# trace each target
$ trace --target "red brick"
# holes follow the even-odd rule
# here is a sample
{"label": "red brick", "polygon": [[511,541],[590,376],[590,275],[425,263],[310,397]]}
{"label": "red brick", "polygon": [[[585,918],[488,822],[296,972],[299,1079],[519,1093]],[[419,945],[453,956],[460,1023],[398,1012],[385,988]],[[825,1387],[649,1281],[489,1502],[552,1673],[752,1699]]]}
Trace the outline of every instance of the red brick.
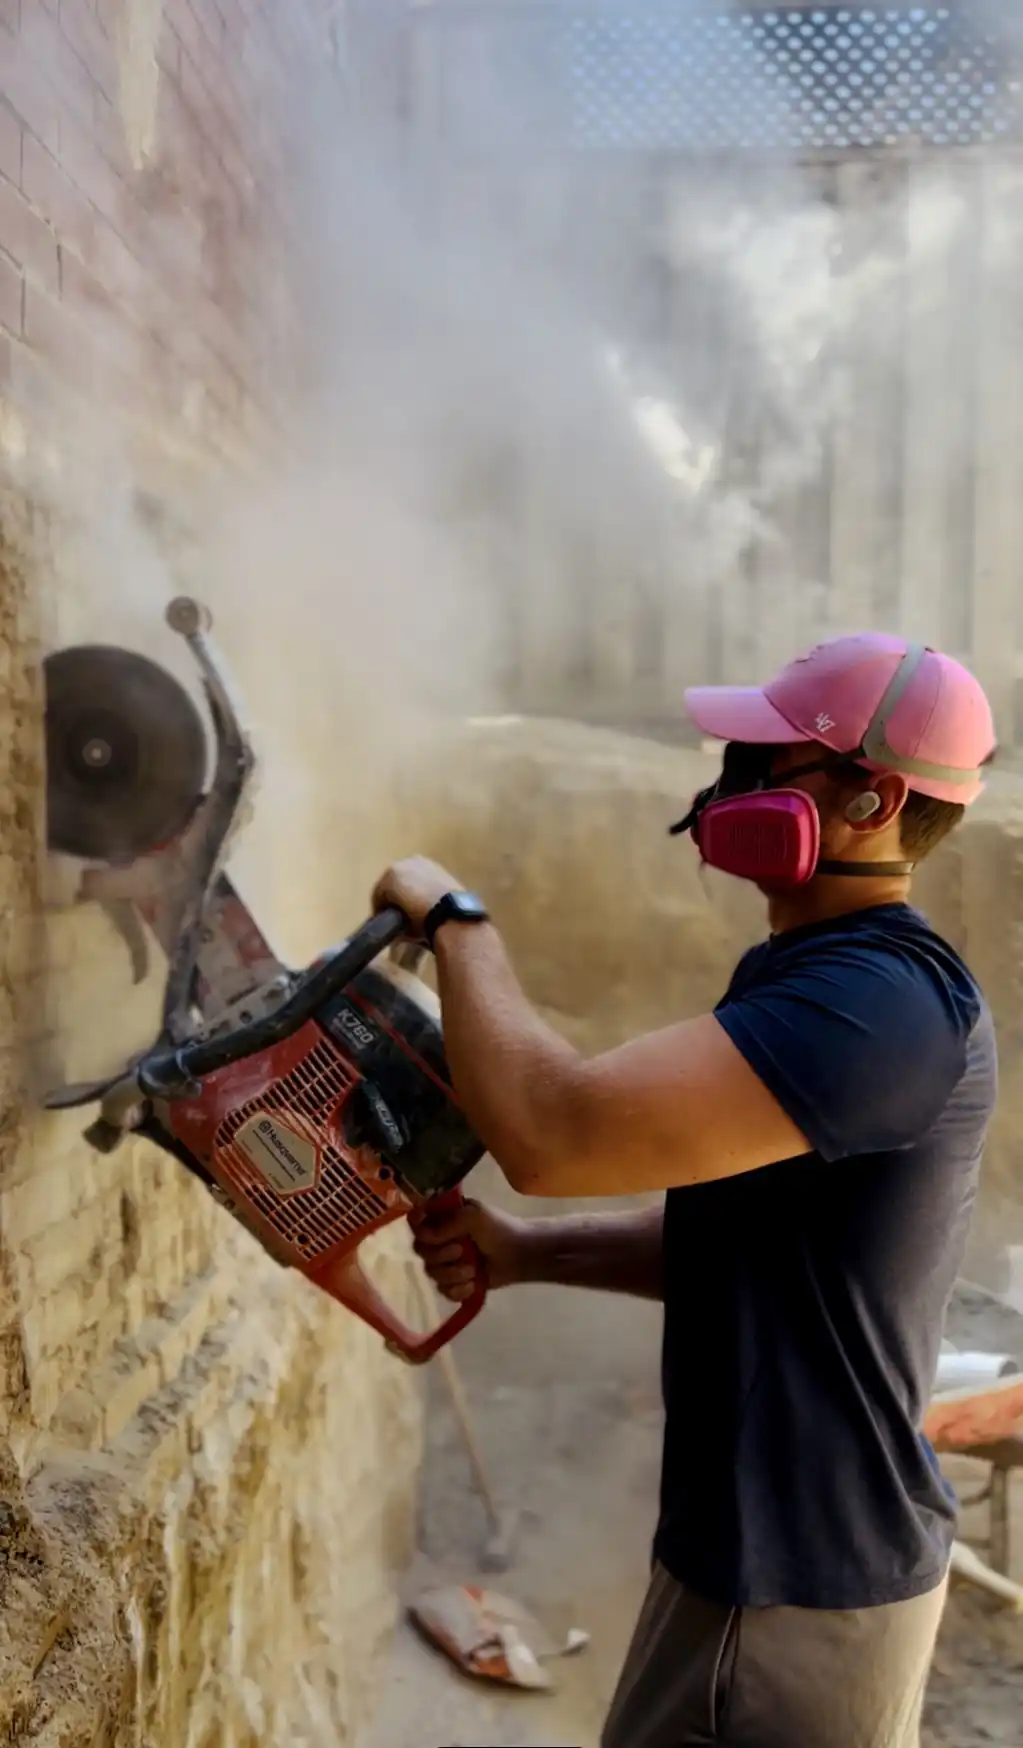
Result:
{"label": "red brick", "polygon": [[[20,0],[34,16],[29,36],[33,72],[49,79],[60,98],[57,136],[46,153],[25,121],[21,182],[35,226],[18,247],[26,260],[25,323],[29,344],[19,349],[35,371],[34,388],[72,376],[124,412],[180,419],[184,385],[201,379],[209,389],[212,424],[221,429],[241,417],[250,393],[266,391],[253,353],[276,357],[285,340],[257,323],[258,285],[267,249],[277,246],[280,214],[267,169],[287,156],[281,99],[291,89],[315,37],[316,17],[268,20],[266,0],[171,0],[157,52],[161,68],[157,150],[143,172],[130,169],[119,111],[100,92],[116,75],[119,24],[125,0]],[[29,258],[33,246],[53,248],[60,240],[61,298],[45,300],[36,281],[52,254]],[[12,196],[0,193],[0,240],[10,246],[25,233],[4,218]],[[0,168],[12,166],[18,130],[0,131]],[[6,45],[0,32],[0,90],[6,83]],[[61,29],[54,32],[51,12],[57,6]]]}
{"label": "red brick", "polygon": [[12,343],[11,370],[11,391],[14,401],[38,428],[44,428],[57,420],[60,395],[60,380],[42,359],[24,343]]}
{"label": "red brick", "polygon": [[87,68],[98,86],[112,99],[117,94],[117,64],[113,46],[85,0],[59,0],[59,20],[61,30]]}
{"label": "red brick", "polygon": [[177,79],[179,75],[181,47],[179,38],[172,27],[172,19],[165,16],[156,49],[156,59],[162,74]]}
{"label": "red brick", "polygon": [[181,0],[165,18],[164,34],[172,34],[181,48],[195,59],[202,62],[213,52],[213,46],[203,31],[187,0]]}
{"label": "red brick", "polygon": [[13,182],[20,185],[21,173],[22,127],[14,113],[0,98],[0,174],[6,176]]}
{"label": "red brick", "polygon": [[124,0],[94,0],[94,8],[97,20],[105,35],[116,41],[124,13]]}
{"label": "red brick", "polygon": [[[212,73],[209,66],[202,70],[197,65],[195,56],[189,49],[183,49],[180,58],[179,85],[183,102],[192,115],[204,138],[215,148],[219,148],[222,130],[231,124],[227,108],[227,91],[221,79],[221,69],[218,62]],[[211,95],[211,77],[213,81],[212,88],[216,95]]]}
{"label": "red brick", "polygon": [[110,222],[118,226],[125,222],[128,195],[125,183],[97,146],[89,133],[69,118],[61,117],[61,147],[59,155],[61,166],[74,185]]}
{"label": "red brick", "polygon": [[24,59],[46,83],[58,101],[58,121],[63,119],[62,111],[66,109],[87,124],[91,123],[93,94],[95,83],[88,69],[62,31],[57,20],[36,5],[23,19],[20,41]]}
{"label": "red brick", "polygon": [[119,386],[139,378],[145,333],[137,324],[142,312],[133,309],[131,313],[114,299],[100,282],[70,257],[66,264],[68,271],[62,283],[62,300],[64,309],[75,321],[80,332],[88,338],[94,371],[98,380],[102,381],[105,392],[112,392],[119,401],[124,401]]}
{"label": "red brick", "polygon": [[183,174],[199,180],[205,179],[205,148],[202,132],[192,111],[184,101],[178,81],[167,75],[162,83],[158,125],[158,145],[161,162],[167,173],[179,178]]}
{"label": "red brick", "polygon": [[115,230],[100,220],[96,228],[93,248],[86,264],[111,295],[122,304],[141,308],[146,299],[150,276],[146,269]]}
{"label": "red brick", "polygon": [[56,152],[59,140],[59,113],[56,95],[39,66],[29,58],[24,45],[24,36],[16,37],[0,27],[0,62],[5,100],[22,122],[51,150]]}
{"label": "red brick", "polygon": [[209,64],[212,56],[218,61],[230,52],[222,15],[211,0],[176,0],[175,12],[191,11],[207,44],[205,63]]}
{"label": "red brick", "polygon": [[25,302],[24,333],[32,349],[52,362],[60,363],[73,361],[79,342],[75,329],[58,301],[50,297],[39,288],[30,285]]}
{"label": "red brick", "polygon": [[252,21],[246,29],[242,41],[242,61],[249,78],[257,80],[261,91],[273,85],[278,88],[283,70],[280,59],[264,28],[258,22]]}
{"label": "red brick", "polygon": [[69,254],[62,258],[60,293],[65,306],[70,310],[86,319],[96,316],[109,319],[113,314],[116,308],[112,294],[91,271],[74,256]]}
{"label": "red brick", "polygon": [[124,123],[120,112],[101,90],[95,89],[93,97],[92,139],[102,154],[118,173],[129,177],[135,174],[134,167],[129,159],[128,146]]}
{"label": "red brick", "polygon": [[56,371],[67,385],[83,392],[89,391],[95,382],[98,350],[98,337],[95,329],[86,329],[61,302],[53,299],[31,282],[25,287],[25,314],[24,329],[27,345]]}
{"label": "red brick", "polygon": [[0,179],[0,246],[23,268],[54,294],[59,291],[59,274],[56,238],[48,226],[32,209],[18,189],[10,182]]}
{"label": "red brick", "polygon": [[70,247],[85,261],[91,260],[99,216],[89,202],[72,182],[60,164],[31,136],[25,136],[22,185],[26,197],[50,224],[60,242]]}
{"label": "red brick", "polygon": [[21,333],[23,324],[23,296],[24,282],[20,271],[14,263],[0,253],[0,327],[6,328],[10,333],[17,335]]}

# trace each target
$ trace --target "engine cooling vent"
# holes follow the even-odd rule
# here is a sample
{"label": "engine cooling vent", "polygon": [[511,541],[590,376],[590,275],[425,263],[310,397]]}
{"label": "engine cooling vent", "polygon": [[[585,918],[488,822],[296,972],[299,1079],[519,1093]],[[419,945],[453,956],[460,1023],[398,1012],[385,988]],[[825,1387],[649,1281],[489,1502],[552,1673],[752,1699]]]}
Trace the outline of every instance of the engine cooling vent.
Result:
{"label": "engine cooling vent", "polygon": [[[239,1193],[304,1261],[313,1261],[387,1212],[388,1203],[373,1191],[356,1170],[348,1155],[332,1139],[323,1144],[323,1114],[334,1109],[356,1082],[329,1043],[316,1045],[298,1066],[267,1093],[232,1112],[218,1128],[215,1145],[218,1170],[236,1187]],[[287,1194],[278,1194],[237,1143],[238,1132],[252,1119],[261,1117],[277,1118],[321,1151],[318,1181]]]}

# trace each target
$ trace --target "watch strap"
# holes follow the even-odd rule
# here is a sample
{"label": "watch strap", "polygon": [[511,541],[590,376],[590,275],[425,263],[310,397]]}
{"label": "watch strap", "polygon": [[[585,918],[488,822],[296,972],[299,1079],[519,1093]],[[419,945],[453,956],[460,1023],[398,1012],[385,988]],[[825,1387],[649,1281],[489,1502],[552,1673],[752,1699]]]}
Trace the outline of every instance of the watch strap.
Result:
{"label": "watch strap", "polygon": [[465,891],[453,891],[444,895],[430,910],[423,923],[423,937],[428,947],[433,951],[436,932],[445,922],[454,921],[469,924],[489,921],[489,913],[482,901],[475,894]]}

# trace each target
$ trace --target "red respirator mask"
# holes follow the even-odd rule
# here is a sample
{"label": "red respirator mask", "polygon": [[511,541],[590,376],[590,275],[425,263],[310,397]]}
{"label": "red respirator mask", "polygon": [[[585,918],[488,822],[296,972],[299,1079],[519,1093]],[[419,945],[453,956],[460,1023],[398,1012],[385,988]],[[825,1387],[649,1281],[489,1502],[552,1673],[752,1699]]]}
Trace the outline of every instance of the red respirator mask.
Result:
{"label": "red respirator mask", "polygon": [[670,829],[673,836],[689,831],[706,864],[728,874],[766,886],[786,889],[803,885],[818,873],[860,876],[904,876],[913,872],[913,862],[845,862],[820,858],[820,817],[812,796],[791,786],[794,779],[849,763],[834,753],[773,778],[770,770],[774,748],[730,742],[725,749],[722,774],[715,784],[697,794],[686,817]]}

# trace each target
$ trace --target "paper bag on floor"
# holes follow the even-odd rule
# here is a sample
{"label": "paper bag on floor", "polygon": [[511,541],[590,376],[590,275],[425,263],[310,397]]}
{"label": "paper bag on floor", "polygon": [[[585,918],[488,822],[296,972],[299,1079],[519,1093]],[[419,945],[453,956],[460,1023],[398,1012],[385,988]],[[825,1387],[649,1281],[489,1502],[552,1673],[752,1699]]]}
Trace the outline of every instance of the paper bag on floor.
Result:
{"label": "paper bag on floor", "polygon": [[530,1612],[512,1600],[491,1591],[471,1586],[442,1586],[424,1591],[410,1607],[411,1618],[429,1640],[445,1652],[460,1669],[474,1676],[526,1689],[550,1691],[555,1685],[545,1662],[581,1649],[588,1643],[588,1635],[573,1628],[559,1644]]}

